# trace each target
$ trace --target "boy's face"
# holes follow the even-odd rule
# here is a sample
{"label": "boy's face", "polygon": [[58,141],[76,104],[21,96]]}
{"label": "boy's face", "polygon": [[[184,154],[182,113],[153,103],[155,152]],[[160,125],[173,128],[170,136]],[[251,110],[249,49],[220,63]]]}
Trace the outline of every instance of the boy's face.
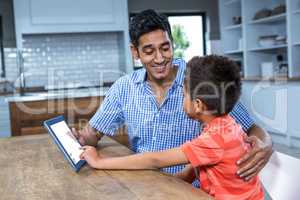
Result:
{"label": "boy's face", "polygon": [[135,58],[139,58],[145,67],[148,73],[149,78],[156,80],[164,80],[170,75],[172,66],[173,51],[171,39],[169,37],[167,32],[160,29],[147,33],[143,35],[139,38],[139,43],[138,47],[131,47],[132,52]]}

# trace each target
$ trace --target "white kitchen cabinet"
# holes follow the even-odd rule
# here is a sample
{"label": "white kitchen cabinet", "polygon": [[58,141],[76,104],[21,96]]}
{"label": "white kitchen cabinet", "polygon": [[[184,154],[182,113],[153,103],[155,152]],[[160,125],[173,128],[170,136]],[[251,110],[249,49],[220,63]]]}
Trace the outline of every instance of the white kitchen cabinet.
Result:
{"label": "white kitchen cabinet", "polygon": [[[233,59],[241,61],[243,74],[244,78],[243,85],[242,101],[251,113],[257,123],[271,133],[274,142],[300,147],[300,125],[298,116],[300,111],[299,107],[300,77],[300,28],[300,0],[219,0],[220,21],[222,46],[224,54]],[[273,9],[283,4],[286,5],[286,9],[283,13],[257,19],[254,18],[258,11],[265,9]],[[274,34],[288,37],[286,43],[271,43],[267,45],[260,42],[261,36],[274,35]],[[284,73],[278,73],[277,65],[279,67],[278,56],[282,56],[284,61],[288,63],[288,74]],[[267,68],[270,73],[265,74],[262,63],[273,63]]]}
{"label": "white kitchen cabinet", "polygon": [[[242,61],[243,65],[242,68],[243,74],[246,79],[261,79],[281,77],[288,79],[299,79],[300,75],[300,61],[299,57],[300,47],[300,33],[299,29],[300,23],[300,0],[219,0],[219,4],[221,33],[221,37],[224,54],[236,60]],[[254,16],[260,11],[262,16],[262,11],[266,9],[271,10],[277,8],[277,12],[280,5],[286,5],[285,13],[277,14],[275,13],[268,17],[263,17],[259,19],[254,19]],[[288,73],[284,72],[280,72],[279,61],[278,56],[282,58],[288,65],[287,69]],[[262,63],[273,63],[270,74],[263,73]],[[284,40],[276,42],[274,39],[270,39],[275,36],[279,36],[283,39],[286,38],[286,43]],[[269,39],[261,38],[265,38],[269,35]]]}
{"label": "white kitchen cabinet", "polygon": [[275,84],[267,81],[263,81],[259,83],[244,83],[243,90],[243,94],[248,94],[242,98],[246,99],[247,108],[251,111],[253,116],[258,123],[264,127],[269,131],[279,133],[284,135],[288,135],[288,102],[287,104],[288,98],[288,88],[286,83],[279,84]]}
{"label": "white kitchen cabinet", "polygon": [[289,119],[288,117],[289,128],[291,136],[296,138],[300,139],[300,128],[299,117],[300,109],[299,105],[300,93],[300,84],[294,83],[295,84],[291,84],[289,88],[289,95],[288,102],[289,108],[288,106]]}
{"label": "white kitchen cabinet", "polygon": [[7,96],[0,96],[0,138],[4,137],[8,137],[11,136],[10,127],[10,118],[9,107],[8,102],[5,101],[6,97]]}
{"label": "white kitchen cabinet", "polygon": [[108,32],[120,33],[121,38],[120,47],[124,47],[124,65],[126,69],[122,70],[128,72],[132,71],[132,66],[129,48],[128,17],[128,9],[127,0],[60,0],[14,0],[14,7],[15,23],[17,48],[21,50],[23,49],[23,43],[24,35],[45,34],[56,34],[75,33]]}
{"label": "white kitchen cabinet", "polygon": [[[53,33],[89,32],[114,31],[128,31],[128,17],[127,0],[78,0],[74,1],[70,0],[14,0],[15,25],[17,37],[26,34]],[[19,41],[18,45],[21,41]]]}
{"label": "white kitchen cabinet", "polygon": [[242,101],[247,108],[250,112],[256,123],[265,128],[272,136],[274,142],[293,146],[300,147],[300,133],[299,114],[300,110],[298,104],[300,96],[300,82],[279,82],[265,81],[257,82],[247,81],[243,82]]}

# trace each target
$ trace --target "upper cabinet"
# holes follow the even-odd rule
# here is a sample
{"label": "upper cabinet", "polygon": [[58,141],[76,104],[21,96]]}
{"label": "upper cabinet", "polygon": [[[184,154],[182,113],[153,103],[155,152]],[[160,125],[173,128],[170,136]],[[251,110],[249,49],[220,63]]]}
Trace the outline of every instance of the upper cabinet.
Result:
{"label": "upper cabinet", "polygon": [[68,0],[14,0],[14,4],[16,25],[20,29],[22,33],[51,33],[74,32],[101,31],[114,31],[123,30],[127,21],[127,0]]}
{"label": "upper cabinet", "polygon": [[272,79],[282,78],[292,80],[299,80],[300,76],[300,33],[299,29],[300,23],[300,0],[219,0],[221,31],[223,49],[225,54],[233,59],[237,60],[242,65],[241,70],[244,77],[249,80]]}
{"label": "upper cabinet", "polygon": [[123,49],[121,59],[124,57],[124,63],[121,68],[128,72],[132,70],[132,66],[130,57],[129,46],[128,21],[128,9],[127,0],[48,0],[13,0],[14,6],[15,24],[17,48],[22,51],[24,43],[24,35],[47,34],[57,34],[103,32],[118,32],[119,37],[117,39],[118,45]]}
{"label": "upper cabinet", "polygon": [[14,0],[14,4],[15,22],[17,35],[43,33],[60,33],[83,32],[119,31],[126,31],[128,27],[128,17],[127,0],[66,0]]}

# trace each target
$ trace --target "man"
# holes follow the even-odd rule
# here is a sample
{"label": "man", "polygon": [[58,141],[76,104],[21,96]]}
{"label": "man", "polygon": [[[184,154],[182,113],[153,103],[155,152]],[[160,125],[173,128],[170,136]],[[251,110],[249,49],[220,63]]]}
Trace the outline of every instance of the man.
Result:
{"label": "man", "polygon": [[[145,10],[134,17],[130,23],[130,28],[131,50],[134,57],[142,62],[144,68],[136,71],[117,80],[109,90],[101,106],[85,128],[79,132],[73,130],[74,134],[83,145],[91,145],[96,146],[102,135],[114,135],[116,131],[121,125],[126,124],[128,129],[129,142],[133,151],[138,153],[149,151],[157,151],[177,147],[185,142],[194,138],[201,132],[201,125],[197,122],[188,118],[183,109],[183,85],[185,69],[185,62],[180,59],[173,60],[173,46],[170,25],[166,17],[158,14],[152,10]],[[251,151],[242,158],[238,163],[239,167],[238,174],[241,178],[248,180],[255,176],[263,167],[267,162],[272,153],[272,143],[269,135],[253,122],[243,105],[239,102],[230,114],[243,128],[247,133],[249,137],[247,141],[251,143],[253,147]],[[185,166],[177,166],[163,169],[164,172],[175,174],[182,170]]]}

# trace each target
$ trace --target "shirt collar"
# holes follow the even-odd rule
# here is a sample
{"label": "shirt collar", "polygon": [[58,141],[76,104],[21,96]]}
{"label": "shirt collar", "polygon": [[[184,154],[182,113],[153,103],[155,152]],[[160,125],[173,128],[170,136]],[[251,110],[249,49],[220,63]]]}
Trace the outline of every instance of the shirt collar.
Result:
{"label": "shirt collar", "polygon": [[175,83],[183,87],[185,74],[186,66],[186,62],[182,59],[178,59],[180,58],[173,60],[173,65],[178,66],[178,69],[177,74],[175,79]]}
{"label": "shirt collar", "polygon": [[[175,83],[181,86],[183,86],[184,80],[185,71],[186,67],[186,64],[184,60],[178,58],[173,60],[173,65],[177,66],[178,68],[177,74],[175,79]],[[138,71],[137,77],[134,82],[137,83],[141,83],[146,81],[146,72],[145,68],[142,69]]]}
{"label": "shirt collar", "polygon": [[141,83],[145,81],[146,79],[146,72],[145,68],[141,68],[143,69],[138,70],[136,79],[133,81],[136,83]]}

